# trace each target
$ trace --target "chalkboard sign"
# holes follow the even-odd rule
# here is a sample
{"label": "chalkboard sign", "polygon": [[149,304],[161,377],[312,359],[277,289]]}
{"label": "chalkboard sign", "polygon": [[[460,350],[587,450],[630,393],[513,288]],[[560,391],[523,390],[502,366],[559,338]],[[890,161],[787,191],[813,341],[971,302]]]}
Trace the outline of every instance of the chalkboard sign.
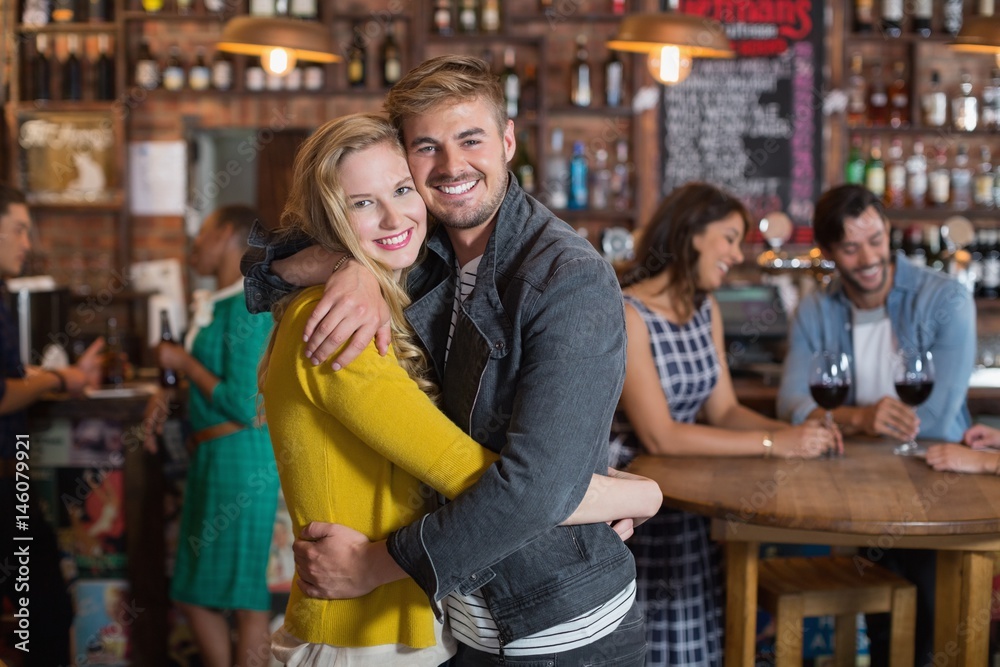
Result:
{"label": "chalkboard sign", "polygon": [[700,180],[718,185],[743,199],[755,220],[773,210],[784,210],[796,224],[795,242],[810,242],[813,205],[821,186],[823,54],[823,2],[813,0],[680,0],[680,12],[713,18],[722,22],[738,56],[730,60],[696,60],[689,78],[679,84],[662,88],[663,194],[689,181]]}

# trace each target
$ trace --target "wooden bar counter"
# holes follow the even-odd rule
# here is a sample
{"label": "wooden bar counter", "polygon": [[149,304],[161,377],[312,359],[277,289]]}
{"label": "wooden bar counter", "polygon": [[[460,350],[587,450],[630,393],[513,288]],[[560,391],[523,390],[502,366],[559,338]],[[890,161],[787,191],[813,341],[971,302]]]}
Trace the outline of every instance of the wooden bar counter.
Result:
{"label": "wooden bar counter", "polygon": [[893,441],[849,439],[845,457],[827,460],[639,456],[628,470],[658,481],[664,495],[664,505],[711,517],[713,537],[727,543],[726,666],[753,666],[759,547],[762,542],[857,546],[861,557],[877,562],[887,548],[929,548],[938,550],[935,623],[935,665],[981,667],[987,663],[992,571],[992,560],[985,552],[1000,550],[1000,477],[935,472],[920,458],[893,456]]}

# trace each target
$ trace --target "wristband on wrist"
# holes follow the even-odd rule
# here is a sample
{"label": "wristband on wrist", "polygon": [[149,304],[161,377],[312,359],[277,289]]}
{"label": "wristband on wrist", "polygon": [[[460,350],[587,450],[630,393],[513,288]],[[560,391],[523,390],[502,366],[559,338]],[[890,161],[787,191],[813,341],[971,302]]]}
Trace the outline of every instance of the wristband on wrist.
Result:
{"label": "wristband on wrist", "polygon": [[51,369],[48,372],[55,376],[59,380],[58,391],[61,393],[65,393],[67,390],[67,386],[66,381],[64,375],[57,370]]}
{"label": "wristband on wrist", "polygon": [[335,263],[331,272],[331,275],[335,273],[349,260],[353,258],[351,254],[346,253],[342,258]]}
{"label": "wristband on wrist", "polygon": [[763,457],[766,458],[771,458],[773,451],[773,438],[771,432],[765,432],[762,440],[762,444],[764,448]]}

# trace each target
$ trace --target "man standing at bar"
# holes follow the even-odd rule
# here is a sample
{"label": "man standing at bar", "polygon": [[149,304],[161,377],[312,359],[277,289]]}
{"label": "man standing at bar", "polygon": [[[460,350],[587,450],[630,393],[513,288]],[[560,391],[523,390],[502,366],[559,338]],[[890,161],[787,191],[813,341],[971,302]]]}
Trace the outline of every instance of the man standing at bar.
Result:
{"label": "man standing at bar", "polygon": [[[7,304],[8,295],[4,281],[19,276],[30,248],[31,221],[24,193],[0,182],[0,500],[3,517],[0,529],[0,545],[5,550],[0,556],[0,595],[11,601],[16,612],[22,608],[21,599],[27,598],[30,636],[24,658],[25,667],[48,667],[70,663],[69,634],[73,613],[68,592],[60,570],[58,548],[55,535],[42,516],[34,495],[24,504],[15,484],[30,472],[32,462],[37,460],[38,450],[20,445],[27,439],[28,431],[26,409],[47,392],[59,391],[80,395],[85,388],[96,386],[100,378],[102,338],[91,345],[76,364],[62,369],[26,371],[20,359],[17,325]],[[18,577],[19,558],[11,554],[23,546],[27,546],[31,572],[26,582]],[[15,521],[16,508],[28,504],[26,533]],[[19,450],[27,453],[26,465],[17,466]],[[15,541],[15,537],[29,536],[31,541]]]}
{"label": "man standing at bar", "polygon": [[[816,203],[813,226],[816,243],[824,256],[835,263],[839,279],[804,299],[794,315],[778,398],[778,417],[796,423],[823,416],[823,411],[810,396],[809,379],[811,354],[824,350],[852,355],[853,379],[845,406],[833,410],[833,418],[845,435],[860,434],[906,440],[915,437],[959,442],[971,422],[965,401],[976,350],[976,315],[973,300],[967,289],[951,277],[910,263],[902,253],[890,253],[890,224],[881,200],[861,185],[841,185],[825,192]],[[928,661],[933,639],[934,552],[915,550],[888,550],[880,563],[903,575],[918,585],[917,666]],[[895,350],[903,346],[932,352],[937,377],[930,397],[914,411],[896,397],[892,367]],[[868,618],[873,666],[887,664],[887,614]]]}

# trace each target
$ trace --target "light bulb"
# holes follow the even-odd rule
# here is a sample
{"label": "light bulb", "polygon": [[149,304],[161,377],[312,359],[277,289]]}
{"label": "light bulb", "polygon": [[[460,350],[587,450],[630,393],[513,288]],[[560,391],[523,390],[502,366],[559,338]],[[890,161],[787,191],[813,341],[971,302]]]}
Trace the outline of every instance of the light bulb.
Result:
{"label": "light bulb", "polygon": [[287,49],[280,47],[273,47],[265,50],[261,56],[261,65],[265,72],[272,75],[281,76],[287,75],[294,67],[296,63],[296,58],[293,52]]}
{"label": "light bulb", "polygon": [[662,47],[659,51],[651,52],[648,57],[648,68],[653,77],[662,84],[671,85],[679,83],[686,79],[690,73],[692,65],[692,59],[688,48],[667,45]]}

